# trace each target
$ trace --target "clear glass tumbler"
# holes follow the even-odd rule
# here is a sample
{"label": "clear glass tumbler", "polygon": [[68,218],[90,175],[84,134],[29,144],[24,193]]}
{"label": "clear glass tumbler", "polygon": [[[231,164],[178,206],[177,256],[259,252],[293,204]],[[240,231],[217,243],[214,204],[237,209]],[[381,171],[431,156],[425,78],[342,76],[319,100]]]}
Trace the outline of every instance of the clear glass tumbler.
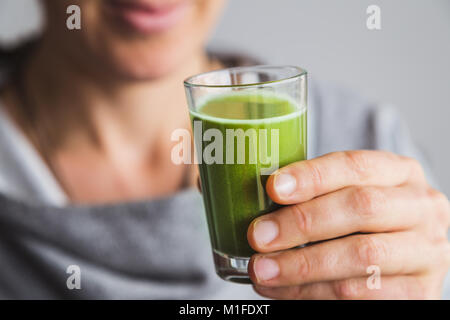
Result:
{"label": "clear glass tumbler", "polygon": [[305,70],[292,66],[256,66],[231,68],[205,73],[191,77],[184,81],[191,119],[204,202],[217,275],[226,280],[241,283],[250,283],[247,268],[249,259],[254,252],[247,242],[247,229],[252,220],[279,207],[265,193],[265,184],[270,174],[280,167],[298,161],[305,160],[307,156],[307,74]]}

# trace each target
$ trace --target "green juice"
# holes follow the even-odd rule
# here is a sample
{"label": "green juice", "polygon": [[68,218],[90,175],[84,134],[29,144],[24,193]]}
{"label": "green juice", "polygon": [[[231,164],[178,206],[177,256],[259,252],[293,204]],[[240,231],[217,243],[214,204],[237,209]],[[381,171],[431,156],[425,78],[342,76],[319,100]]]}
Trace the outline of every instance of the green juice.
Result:
{"label": "green juice", "polygon": [[[278,153],[279,167],[298,161],[306,159],[307,141],[306,110],[300,110],[288,99],[281,96],[257,94],[230,94],[209,99],[195,111],[191,111],[191,120],[201,126],[203,134],[209,129],[217,129],[223,134],[223,163],[216,163],[208,164],[203,161],[199,165],[202,189],[210,236],[214,252],[222,256],[243,257],[250,257],[254,252],[250,247],[247,240],[247,230],[251,221],[261,215],[274,210],[278,207],[267,195],[265,191],[265,185],[268,178],[268,173],[262,174],[263,169],[270,170],[272,163],[268,163],[261,155],[261,139],[268,155],[274,159],[271,153],[273,145],[278,140]],[[238,163],[239,154],[243,149],[238,148],[237,137],[233,136],[235,144],[234,149],[227,148],[227,129],[241,129],[246,133],[249,128],[259,133],[261,129],[267,129],[267,138],[261,138],[258,134],[245,136],[245,163]],[[199,141],[196,136],[198,159],[202,159],[199,150],[204,151],[213,140],[207,141]],[[232,157],[228,153],[229,159],[234,159],[234,164],[227,161],[227,151],[233,150]],[[271,129],[278,129],[278,138],[271,136]],[[250,143],[251,137],[256,138],[256,143]]]}

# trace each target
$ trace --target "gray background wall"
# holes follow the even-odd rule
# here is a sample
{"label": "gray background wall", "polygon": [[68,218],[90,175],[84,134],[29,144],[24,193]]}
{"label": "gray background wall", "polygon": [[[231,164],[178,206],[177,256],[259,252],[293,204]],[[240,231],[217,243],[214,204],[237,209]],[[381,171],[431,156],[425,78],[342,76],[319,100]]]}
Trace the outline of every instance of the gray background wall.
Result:
{"label": "gray background wall", "polygon": [[[295,64],[304,67],[315,77],[340,83],[356,90],[375,101],[394,103],[407,121],[415,140],[427,153],[446,194],[450,195],[450,11],[449,0],[300,0],[230,0],[224,16],[212,38],[211,45],[231,50],[236,49],[255,55],[270,63]],[[40,21],[33,0],[0,0],[0,41],[14,41],[18,37],[36,29]],[[366,27],[366,9],[371,3],[381,6],[382,31],[369,31]]]}

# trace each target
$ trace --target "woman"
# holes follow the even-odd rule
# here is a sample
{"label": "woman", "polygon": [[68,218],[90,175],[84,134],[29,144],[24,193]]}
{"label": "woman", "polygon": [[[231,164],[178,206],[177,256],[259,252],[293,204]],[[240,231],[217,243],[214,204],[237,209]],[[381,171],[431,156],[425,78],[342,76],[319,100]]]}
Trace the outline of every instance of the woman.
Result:
{"label": "woman", "polygon": [[[204,48],[207,37],[225,2],[221,0],[128,0],[78,1],[82,14],[81,30],[66,29],[66,10],[71,1],[43,0],[47,24],[42,36],[34,45],[3,59],[0,123],[0,265],[0,298],[253,298],[255,293],[248,287],[222,282],[214,274],[200,196],[194,187],[197,175],[195,167],[175,165],[170,161],[172,130],[190,127],[181,81],[189,75],[246,62],[231,56],[221,57],[207,53]],[[439,298],[450,260],[450,248],[446,235],[450,219],[449,203],[445,196],[431,187],[424,174],[424,162],[395,113],[389,109],[376,107],[342,90],[313,83],[310,90],[311,124],[311,157],[320,157],[283,168],[268,180],[267,193],[277,202],[288,206],[253,221],[248,230],[249,242],[258,253],[252,257],[249,268],[255,291],[262,296],[283,299],[322,299]],[[368,286],[368,269],[381,271],[381,288]],[[317,242],[303,249],[285,250],[309,242]],[[379,149],[393,151],[366,151],[361,149]]]}

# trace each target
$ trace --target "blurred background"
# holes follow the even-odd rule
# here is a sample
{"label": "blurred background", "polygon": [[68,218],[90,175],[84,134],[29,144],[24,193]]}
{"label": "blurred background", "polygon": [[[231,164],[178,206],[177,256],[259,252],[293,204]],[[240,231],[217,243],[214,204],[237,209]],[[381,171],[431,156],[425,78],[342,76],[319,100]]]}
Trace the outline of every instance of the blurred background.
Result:
{"label": "blurred background", "polygon": [[[426,154],[445,193],[450,197],[450,4],[450,0],[371,0],[230,0],[224,16],[211,40],[210,46],[231,51],[237,50],[254,56],[268,63],[279,64],[294,64],[306,68],[314,78],[335,82],[353,89],[376,102],[391,103],[397,106],[409,126],[414,139]],[[33,32],[38,32],[42,20],[36,0],[0,0],[0,43],[13,45]],[[366,8],[373,3],[381,8],[381,30],[371,31],[366,28]]]}

